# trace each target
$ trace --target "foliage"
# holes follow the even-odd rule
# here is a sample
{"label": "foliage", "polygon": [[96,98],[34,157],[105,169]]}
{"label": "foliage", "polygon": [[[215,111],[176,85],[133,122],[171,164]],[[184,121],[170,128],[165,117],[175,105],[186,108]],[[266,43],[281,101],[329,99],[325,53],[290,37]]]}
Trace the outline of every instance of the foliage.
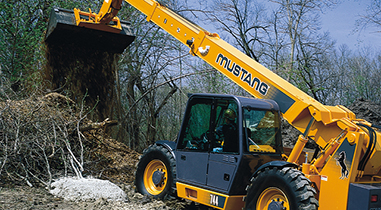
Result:
{"label": "foliage", "polygon": [[0,4],[0,62],[1,76],[9,79],[13,83],[15,83],[14,90],[18,90],[21,83],[41,67],[43,62],[42,53],[40,42],[43,36],[43,32],[45,31],[45,23],[47,16],[45,12],[48,6],[46,1],[38,0],[22,1],[2,0]]}
{"label": "foliage", "polygon": [[84,5],[91,5],[89,1],[78,1],[73,0],[67,1],[39,0],[25,0],[21,1],[11,0],[0,0],[0,63],[1,77],[5,78],[11,81],[14,85],[12,86],[13,90],[17,91],[21,90],[21,85],[25,83],[25,85],[32,86],[38,85],[42,82],[39,72],[44,66],[44,56],[45,50],[43,45],[43,41],[51,7],[60,7],[70,9]]}

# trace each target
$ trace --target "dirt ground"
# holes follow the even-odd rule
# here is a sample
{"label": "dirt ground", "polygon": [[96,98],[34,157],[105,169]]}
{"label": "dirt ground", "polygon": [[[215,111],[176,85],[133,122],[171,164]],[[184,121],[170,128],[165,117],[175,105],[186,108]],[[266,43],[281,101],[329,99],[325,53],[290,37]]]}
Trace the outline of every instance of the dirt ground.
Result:
{"label": "dirt ground", "polygon": [[[203,206],[179,199],[175,198],[170,199],[164,202],[152,199],[135,192],[133,185],[134,173],[135,167],[140,155],[127,147],[125,145],[111,139],[98,139],[97,146],[94,148],[95,154],[101,154],[109,160],[107,165],[102,165],[105,169],[102,174],[102,179],[107,179],[118,185],[127,195],[127,200],[123,201],[110,201],[103,199],[94,200],[83,202],[68,201],[54,196],[46,189],[41,187],[30,187],[26,185],[22,186],[18,185],[0,186],[0,210],[11,209],[61,209],[65,210],[74,209],[142,209],[150,210],[163,209],[210,209],[207,207]],[[379,125],[381,124],[381,113],[380,105],[362,99],[358,99],[349,108],[356,114],[358,118],[365,119]],[[298,135],[288,127],[286,127],[287,131],[282,133],[284,139],[289,139]],[[88,135],[92,135],[90,132]]]}
{"label": "dirt ground", "polygon": [[118,185],[127,193],[127,201],[109,201],[104,199],[100,199],[89,201],[68,201],[58,197],[56,197],[49,193],[47,189],[36,187],[22,186],[0,187],[0,210],[16,209],[19,210],[30,210],[34,209],[49,210],[57,209],[64,210],[90,210],[94,209],[105,210],[186,210],[209,210],[213,209],[181,199],[176,198],[172,198],[164,202],[159,200],[155,200],[135,192],[135,189],[129,184]]}
{"label": "dirt ground", "polygon": [[153,200],[136,192],[130,185],[124,185],[123,187],[128,196],[128,200],[124,201],[110,201],[103,199],[99,199],[92,201],[80,202],[68,201],[51,195],[46,189],[26,186],[14,186],[10,188],[6,187],[0,188],[0,210],[15,209],[21,210],[38,209],[45,209],[50,210],[54,209],[69,210],[76,209],[80,210],[91,209],[144,209],[150,210],[165,209],[188,209],[191,205],[190,203],[183,201],[174,199],[169,201],[164,202],[156,200]]}

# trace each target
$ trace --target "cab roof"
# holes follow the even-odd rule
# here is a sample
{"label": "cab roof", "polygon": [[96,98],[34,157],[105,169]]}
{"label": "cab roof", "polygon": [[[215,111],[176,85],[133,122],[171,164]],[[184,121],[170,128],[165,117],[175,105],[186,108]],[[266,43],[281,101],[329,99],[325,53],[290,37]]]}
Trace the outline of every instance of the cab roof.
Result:
{"label": "cab roof", "polygon": [[246,107],[256,109],[261,109],[268,110],[279,111],[279,107],[277,103],[273,100],[265,99],[260,99],[248,97],[238,96],[233,95],[229,94],[220,94],[200,93],[195,93],[197,94],[193,94],[189,97],[201,98],[205,97],[206,98],[233,98],[239,103],[241,107]]}

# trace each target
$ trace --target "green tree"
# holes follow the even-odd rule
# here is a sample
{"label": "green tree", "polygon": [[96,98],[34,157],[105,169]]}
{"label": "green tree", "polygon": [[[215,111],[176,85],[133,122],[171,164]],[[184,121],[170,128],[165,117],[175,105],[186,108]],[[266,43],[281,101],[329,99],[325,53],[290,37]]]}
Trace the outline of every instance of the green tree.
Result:
{"label": "green tree", "polygon": [[88,9],[83,5],[94,5],[93,1],[76,1],[72,0],[66,1],[40,0],[0,0],[0,61],[1,79],[9,81],[13,84],[12,87],[13,90],[19,90],[23,83],[32,86],[38,86],[41,81],[41,77],[39,75],[39,71],[44,67],[45,57],[45,51],[43,43],[46,28],[50,12],[52,7],[60,7],[68,9],[73,9],[74,7]]}
{"label": "green tree", "polygon": [[13,90],[19,90],[21,83],[33,76],[35,72],[43,66],[43,58],[44,52],[41,43],[46,24],[49,2],[45,0],[30,0],[26,1],[6,0],[0,0],[0,61],[1,75],[2,79],[6,79],[13,83]]}

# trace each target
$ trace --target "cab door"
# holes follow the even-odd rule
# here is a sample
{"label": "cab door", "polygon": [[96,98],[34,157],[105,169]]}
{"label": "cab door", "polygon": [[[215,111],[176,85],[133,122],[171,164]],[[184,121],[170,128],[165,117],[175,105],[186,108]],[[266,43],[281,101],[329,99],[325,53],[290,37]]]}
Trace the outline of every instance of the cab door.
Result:
{"label": "cab door", "polygon": [[188,103],[186,112],[177,145],[176,157],[177,177],[178,181],[206,186],[207,176],[209,153],[209,142],[208,138],[211,132],[211,118],[213,107],[213,98],[200,97],[202,98],[191,98]]}
{"label": "cab door", "polygon": [[[227,191],[232,182],[235,171],[239,162],[239,142],[238,123],[242,126],[238,119],[238,108],[237,101],[231,97],[202,97],[198,98],[191,98],[188,104],[180,135],[178,140],[176,157],[177,177],[178,181],[220,190]],[[226,113],[230,114],[228,117]]]}
{"label": "cab door", "polygon": [[227,191],[229,188],[231,184],[234,177],[235,171],[237,168],[239,155],[235,154],[223,153],[212,153],[210,154],[208,170],[207,186],[219,189],[220,190]]}
{"label": "cab door", "polygon": [[232,98],[215,98],[214,114],[212,120],[215,133],[214,138],[210,139],[212,140],[208,164],[208,169],[207,186],[213,188],[217,188],[218,190],[227,191],[231,184],[239,162],[239,130],[240,122],[236,119],[239,119],[238,114],[238,106],[236,101]]}

